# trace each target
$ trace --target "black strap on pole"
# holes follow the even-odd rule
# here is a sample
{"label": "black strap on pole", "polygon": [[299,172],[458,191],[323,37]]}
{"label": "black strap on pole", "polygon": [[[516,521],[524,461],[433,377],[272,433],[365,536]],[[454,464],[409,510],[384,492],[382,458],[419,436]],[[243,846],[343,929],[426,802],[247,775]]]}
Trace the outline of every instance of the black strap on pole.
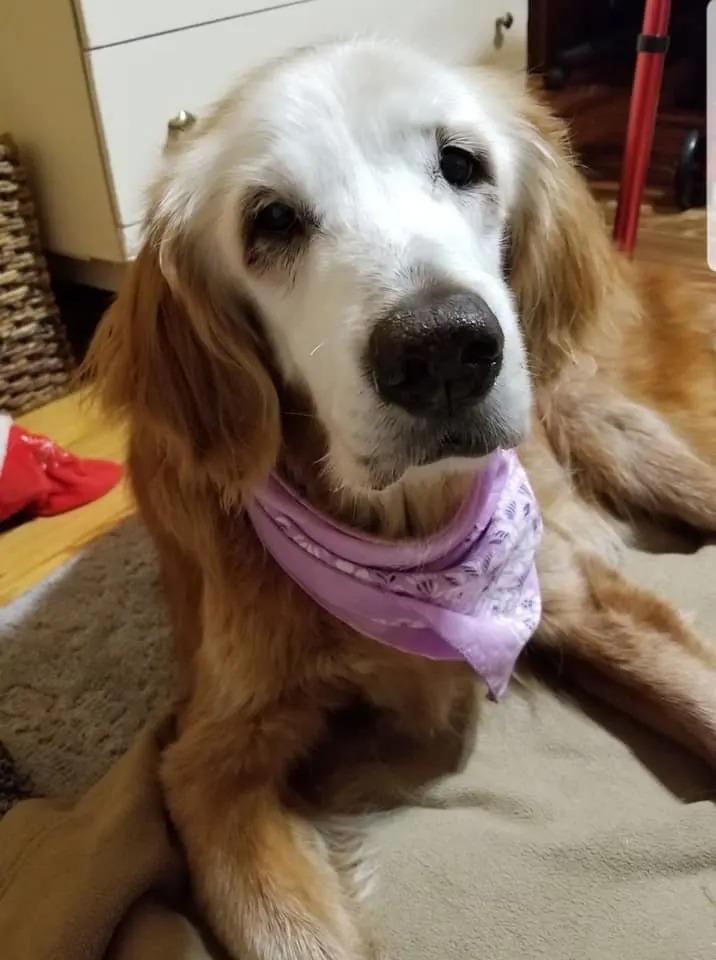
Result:
{"label": "black strap on pole", "polygon": [[668,51],[670,42],[669,36],[657,35],[640,34],[637,39],[636,49],[638,53],[642,52],[664,54]]}

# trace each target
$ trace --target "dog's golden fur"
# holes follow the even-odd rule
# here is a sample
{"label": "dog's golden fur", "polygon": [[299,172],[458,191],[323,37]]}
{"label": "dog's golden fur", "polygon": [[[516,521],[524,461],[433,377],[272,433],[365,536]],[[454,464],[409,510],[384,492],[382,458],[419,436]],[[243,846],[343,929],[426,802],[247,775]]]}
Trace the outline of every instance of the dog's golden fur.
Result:
{"label": "dog's golden fur", "polygon": [[[358,700],[374,705],[413,735],[428,737],[449,725],[456,703],[470,694],[464,667],[407,657],[354,634],[315,605],[266,557],[241,510],[242,495],[279,461],[326,509],[341,509],[311,472],[323,438],[309,419],[286,416],[302,398],[287,399],[253,335],[235,324],[193,260],[191,244],[172,236],[171,276],[161,269],[154,241],[146,244],[95,340],[89,361],[107,407],[128,415],[131,429],[130,473],[141,512],[157,544],[177,637],[182,683],[177,739],[165,754],[162,773],[169,809],[185,844],[199,900],[219,938],[240,957],[358,959],[366,950],[343,878],[294,792],[293,773],[326,733],[330,716]],[[665,602],[628,583],[610,562],[610,549],[637,516],[647,515],[709,535],[716,530],[716,378],[714,330],[702,299],[680,289],[677,279],[631,267],[612,248],[596,205],[570,159],[562,125],[531,99],[519,93],[513,105],[542,136],[552,159],[537,172],[529,203],[511,226],[510,276],[527,336],[534,377],[535,411],[532,435],[520,452],[541,503],[546,530],[539,562],[545,615],[534,644],[586,686],[712,761],[716,761],[716,654]],[[451,514],[462,493],[460,485],[435,482],[405,514],[367,511],[363,519],[388,536],[406,533],[428,532]],[[152,241],[165,229],[160,217],[149,225]]]}

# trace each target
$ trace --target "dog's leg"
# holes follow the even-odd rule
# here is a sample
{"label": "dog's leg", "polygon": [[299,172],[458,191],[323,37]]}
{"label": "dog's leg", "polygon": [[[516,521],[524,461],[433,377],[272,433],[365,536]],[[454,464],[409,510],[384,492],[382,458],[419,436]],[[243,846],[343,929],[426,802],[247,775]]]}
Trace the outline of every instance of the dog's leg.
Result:
{"label": "dog's leg", "polygon": [[[332,718],[326,737],[298,770],[294,781],[299,795],[313,805],[324,816],[339,818],[356,814],[375,814],[409,802],[426,784],[460,769],[469,749],[484,689],[469,666],[463,663],[432,661],[417,657],[407,658],[397,651],[377,645],[370,657],[362,657],[350,674],[350,682],[359,696],[352,710]],[[359,872],[365,874],[367,867],[362,861]],[[355,839],[355,824],[351,822],[351,835]]]}
{"label": "dog's leg", "polygon": [[287,767],[294,761],[298,741],[303,747],[312,731],[317,737],[322,719],[311,712],[309,694],[299,707],[278,704],[245,722],[191,721],[191,717],[176,742],[168,748],[163,761],[162,778],[170,813],[185,846],[197,899],[217,936],[237,960],[358,960],[367,956],[338,874],[331,862],[325,841],[312,824],[281,802],[282,780]]}
{"label": "dog's leg", "polygon": [[543,424],[559,462],[572,472],[576,486],[583,494],[607,501],[617,513],[628,518],[633,510],[681,521],[706,534],[716,534],[716,468],[699,457],[658,414],[618,394],[608,384],[600,383],[593,386],[562,384],[543,403]]}
{"label": "dog's leg", "polygon": [[698,637],[667,603],[632,584],[592,554],[582,553],[572,542],[547,529],[539,561],[543,600],[543,618],[534,642],[550,654],[550,659],[591,691],[716,764],[716,648]]}

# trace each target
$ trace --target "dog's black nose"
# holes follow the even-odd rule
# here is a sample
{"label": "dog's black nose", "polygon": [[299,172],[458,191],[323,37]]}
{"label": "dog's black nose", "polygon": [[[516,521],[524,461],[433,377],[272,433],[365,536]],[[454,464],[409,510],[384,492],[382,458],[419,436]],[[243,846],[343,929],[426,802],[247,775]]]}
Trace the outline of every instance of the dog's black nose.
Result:
{"label": "dog's black nose", "polygon": [[485,396],[494,384],[501,368],[504,337],[496,317],[481,298],[471,294],[459,293],[447,296],[435,295],[406,303],[376,324],[369,340],[367,362],[377,392],[387,402],[398,405],[413,414],[441,416],[453,414]]}

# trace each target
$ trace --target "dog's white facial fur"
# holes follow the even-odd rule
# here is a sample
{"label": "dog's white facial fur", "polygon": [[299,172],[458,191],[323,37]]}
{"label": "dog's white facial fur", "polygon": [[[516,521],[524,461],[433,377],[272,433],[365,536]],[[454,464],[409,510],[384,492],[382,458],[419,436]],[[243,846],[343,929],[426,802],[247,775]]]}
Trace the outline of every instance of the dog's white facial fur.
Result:
{"label": "dog's white facial fur", "polygon": [[[326,463],[335,485],[355,490],[385,486],[421,462],[440,458],[420,450],[429,428],[416,426],[413,415],[381,401],[364,367],[365,345],[376,322],[402,301],[435,284],[481,296],[498,320],[504,336],[503,364],[494,386],[470,415],[477,455],[497,446],[515,446],[527,427],[531,390],[518,319],[504,275],[503,246],[520,176],[520,153],[512,117],[506,116],[497,91],[486,78],[462,76],[395,45],[360,41],[304,51],[255,75],[217,109],[215,116],[172,158],[162,186],[160,211],[187,235],[199,237],[207,269],[217,269],[217,282],[239,291],[253,303],[285,379],[308,392],[330,444]],[[440,173],[440,142],[461,145],[480,158],[490,176],[466,189],[453,188]],[[256,235],[255,215],[271,201],[282,201],[299,211],[300,229],[286,244]]]}

